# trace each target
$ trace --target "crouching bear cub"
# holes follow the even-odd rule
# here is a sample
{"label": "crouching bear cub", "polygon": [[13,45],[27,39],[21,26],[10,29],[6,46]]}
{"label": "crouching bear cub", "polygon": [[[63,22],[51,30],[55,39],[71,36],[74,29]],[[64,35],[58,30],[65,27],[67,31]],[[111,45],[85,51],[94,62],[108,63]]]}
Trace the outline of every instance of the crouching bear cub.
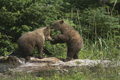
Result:
{"label": "crouching bear cub", "polygon": [[66,61],[68,61],[72,59],[72,58],[77,59],[78,59],[78,52],[81,50],[83,41],[82,42],[82,38],[78,32],[72,27],[67,24],[62,20],[59,20],[55,22],[51,28],[55,30],[54,31],[60,30],[61,34],[57,35],[53,37],[54,41],[51,41],[52,44],[61,43],[66,43],[67,45],[67,59],[63,60]]}
{"label": "crouching bear cub", "polygon": [[37,29],[31,32],[28,32],[22,35],[18,40],[18,48],[16,52],[20,52],[18,54],[22,57],[24,57],[28,62],[29,58],[29,54],[30,56],[35,46],[37,47],[40,59],[41,58],[43,58],[42,52],[43,50],[44,42],[45,40],[49,40],[52,41],[52,38],[50,36],[50,31],[51,33],[50,28],[49,26],[46,27],[42,27],[44,28]]}

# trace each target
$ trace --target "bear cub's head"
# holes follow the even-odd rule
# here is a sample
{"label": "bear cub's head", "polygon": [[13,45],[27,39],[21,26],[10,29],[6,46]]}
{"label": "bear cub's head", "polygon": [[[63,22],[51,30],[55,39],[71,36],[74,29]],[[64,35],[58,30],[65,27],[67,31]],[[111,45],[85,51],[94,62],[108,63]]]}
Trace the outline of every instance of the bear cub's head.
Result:
{"label": "bear cub's head", "polygon": [[44,30],[45,41],[46,40],[53,41],[50,35],[51,35],[51,33],[50,26],[46,26]]}
{"label": "bear cub's head", "polygon": [[64,22],[63,20],[58,20],[54,23],[53,24],[51,28],[52,30],[53,28],[55,32],[59,30],[61,31],[62,27],[62,26]]}

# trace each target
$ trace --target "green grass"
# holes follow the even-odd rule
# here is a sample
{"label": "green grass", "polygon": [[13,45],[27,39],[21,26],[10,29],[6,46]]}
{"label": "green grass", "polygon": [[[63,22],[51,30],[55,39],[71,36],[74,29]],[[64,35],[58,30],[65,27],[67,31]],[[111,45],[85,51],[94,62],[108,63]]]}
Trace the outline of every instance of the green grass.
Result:
{"label": "green grass", "polygon": [[[75,68],[71,70],[70,70],[67,72],[63,72],[59,73],[61,72],[56,72],[56,71],[51,73],[51,71],[45,72],[43,70],[43,73],[35,73],[37,74],[33,73],[32,74],[28,73],[27,74],[25,73],[15,73],[8,75],[2,76],[4,75],[0,75],[0,80],[69,80],[67,79],[72,80],[119,80],[120,78],[120,67],[110,68],[111,67],[105,68],[100,65],[99,65],[97,66],[96,66],[92,68],[89,68],[85,67],[81,69],[83,70],[76,68]],[[44,76],[43,74],[44,72]],[[48,75],[49,74],[51,75]]]}
{"label": "green grass", "polygon": [[120,43],[119,41],[115,41],[113,38],[109,39],[104,39],[98,38],[96,41],[92,41],[92,43],[90,40],[84,39],[84,45],[82,49],[79,53],[79,58],[82,59],[94,59],[92,60],[97,59],[102,60],[109,59],[110,60],[115,59],[120,60],[120,45],[119,47]]}

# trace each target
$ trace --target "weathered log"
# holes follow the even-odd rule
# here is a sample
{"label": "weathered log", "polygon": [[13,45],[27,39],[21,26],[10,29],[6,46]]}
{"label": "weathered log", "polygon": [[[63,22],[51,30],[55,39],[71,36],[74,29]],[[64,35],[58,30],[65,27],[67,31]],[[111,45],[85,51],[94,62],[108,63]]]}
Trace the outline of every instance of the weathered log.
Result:
{"label": "weathered log", "polygon": [[59,59],[54,57],[50,57],[41,59],[33,57],[30,58],[30,61],[25,63],[25,59],[19,57],[13,56],[8,56],[6,57],[0,58],[0,72],[3,72],[9,70],[7,71],[18,72],[35,72],[48,71],[53,69],[56,70],[68,70],[72,68],[76,68],[75,67],[83,69],[81,68],[84,67],[94,67],[100,64],[101,65],[104,67],[113,67],[120,66],[120,61],[116,61],[104,60],[95,60],[83,59],[85,60],[81,59],[77,59],[66,62],[64,62]]}

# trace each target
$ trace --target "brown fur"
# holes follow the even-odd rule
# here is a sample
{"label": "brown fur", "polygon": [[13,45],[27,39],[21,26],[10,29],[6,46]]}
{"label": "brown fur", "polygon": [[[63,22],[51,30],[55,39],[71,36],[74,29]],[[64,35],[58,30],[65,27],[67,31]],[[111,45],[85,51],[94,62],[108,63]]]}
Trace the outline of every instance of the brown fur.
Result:
{"label": "brown fur", "polygon": [[18,48],[17,52],[21,52],[20,53],[19,55],[27,59],[28,61],[29,59],[28,55],[29,56],[30,56],[35,46],[37,46],[38,51],[40,58],[43,58],[42,51],[44,51],[45,51],[45,49],[43,50],[44,42],[46,40],[50,40],[51,42],[52,38],[50,36],[50,27],[48,26],[46,27],[45,27],[35,30],[34,31],[23,34],[18,40]]}
{"label": "brown fur", "polygon": [[53,44],[60,43],[66,43],[67,45],[68,50],[67,51],[67,59],[64,61],[68,61],[72,59],[72,58],[77,59],[78,59],[78,52],[81,50],[83,41],[82,42],[82,38],[78,32],[72,27],[67,24],[62,20],[59,20],[57,21],[53,24],[52,29],[56,30],[54,31],[60,30],[61,32],[62,33],[53,37],[54,41],[50,42]]}

